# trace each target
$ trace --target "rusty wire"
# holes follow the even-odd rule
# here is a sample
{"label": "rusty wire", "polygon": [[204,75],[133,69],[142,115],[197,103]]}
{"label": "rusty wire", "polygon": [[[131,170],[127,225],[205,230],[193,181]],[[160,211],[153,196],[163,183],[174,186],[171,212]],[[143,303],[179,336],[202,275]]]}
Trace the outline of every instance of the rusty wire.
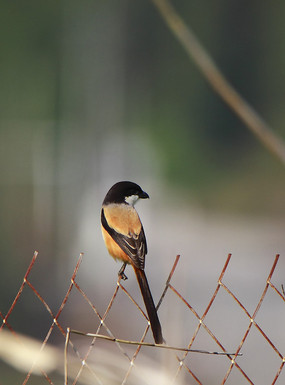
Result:
{"label": "rusty wire", "polygon": [[[149,327],[149,323],[146,314],[123,284],[119,278],[103,315],[98,311],[96,306],[88,297],[82,287],[77,281],[77,275],[82,259],[82,253],[79,257],[73,273],[67,290],[57,311],[53,312],[44,297],[28,278],[38,256],[38,252],[35,252],[17,294],[5,316],[0,312],[2,323],[0,333],[4,327],[14,336],[18,334],[9,323],[9,319],[19,300],[24,290],[32,290],[35,296],[36,303],[44,307],[51,321],[50,326],[41,344],[40,351],[44,349],[56,327],[66,342],[66,353],[69,346],[77,360],[78,366],[69,382],[75,385],[81,381],[83,371],[87,370],[94,384],[105,384],[97,373],[89,359],[90,353],[94,350],[101,348],[97,344],[98,334],[103,332],[108,340],[116,344],[119,354],[126,359],[127,365],[123,377],[116,382],[127,385],[143,344],[152,345],[144,343]],[[249,311],[234,293],[229,286],[224,283],[224,276],[228,268],[231,258],[231,254],[229,254],[217,281],[217,285],[202,314],[197,311],[172,283],[172,279],[179,261],[179,255],[175,260],[165,284],[157,308],[163,305],[169,291],[173,293],[178,302],[192,313],[197,321],[197,327],[192,333],[185,352],[173,353],[173,360],[177,362],[176,370],[173,376],[174,384],[183,371],[183,377],[188,374],[194,383],[203,384],[197,369],[188,363],[186,359],[189,355],[194,343],[202,328],[211,338],[217,347],[224,355],[229,364],[220,383],[226,384],[234,368],[236,369],[247,383],[254,384],[254,379],[248,374],[239,361],[239,356],[253,329],[257,330],[259,334],[279,360],[279,365],[272,379],[271,384],[276,384],[284,368],[285,360],[284,354],[269,337],[256,319],[269,290],[285,303],[284,288],[279,288],[271,281],[280,256],[276,255],[271,269],[265,282],[264,287],[253,312]],[[234,352],[227,353],[226,342],[216,335],[207,324],[206,317],[210,310],[214,309],[217,298],[222,291],[235,302],[248,321],[248,326],[244,329],[242,337]],[[105,323],[113,304],[118,300],[117,296],[120,291],[127,296],[135,308],[137,308],[146,322],[145,329],[134,352],[131,355],[122,342],[111,329],[111,325]],[[79,293],[80,297],[92,310],[99,323],[98,327],[92,338],[88,348],[85,354],[80,353],[72,339],[69,329],[72,325],[62,325],[58,320],[63,310],[67,306],[69,297],[72,291]],[[36,359],[21,384],[29,383],[34,370],[38,366]],[[56,384],[55,380],[39,367],[43,380],[50,384]],[[66,385],[68,372],[67,353],[66,358],[65,376]],[[0,383],[2,384],[0,373]],[[68,335],[65,334],[68,329]]]}

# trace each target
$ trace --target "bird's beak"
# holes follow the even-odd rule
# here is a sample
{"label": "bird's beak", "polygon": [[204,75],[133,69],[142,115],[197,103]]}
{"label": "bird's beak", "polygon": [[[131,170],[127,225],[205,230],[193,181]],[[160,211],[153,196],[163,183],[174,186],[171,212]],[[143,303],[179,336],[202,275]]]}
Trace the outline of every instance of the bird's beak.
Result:
{"label": "bird's beak", "polygon": [[139,196],[139,198],[144,199],[148,199],[149,197],[149,196],[146,192],[142,191]]}

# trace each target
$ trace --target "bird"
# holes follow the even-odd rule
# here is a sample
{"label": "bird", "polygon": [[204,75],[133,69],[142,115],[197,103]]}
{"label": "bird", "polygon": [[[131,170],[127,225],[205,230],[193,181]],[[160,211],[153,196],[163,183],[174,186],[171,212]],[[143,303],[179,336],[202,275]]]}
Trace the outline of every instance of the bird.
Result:
{"label": "bird", "polygon": [[155,343],[161,345],[164,341],[161,326],[153,299],[144,269],[145,267],[145,257],[147,253],[147,244],[143,226],[134,205],[140,199],[146,199],[150,197],[138,184],[128,181],[122,181],[113,185],[107,193],[103,201],[101,211],[101,226],[103,238],[107,249],[110,255],[116,260],[122,261],[123,264],[118,274],[124,280],[127,278],[124,272],[127,265],[131,265],[134,270],[144,302],[147,312]]}

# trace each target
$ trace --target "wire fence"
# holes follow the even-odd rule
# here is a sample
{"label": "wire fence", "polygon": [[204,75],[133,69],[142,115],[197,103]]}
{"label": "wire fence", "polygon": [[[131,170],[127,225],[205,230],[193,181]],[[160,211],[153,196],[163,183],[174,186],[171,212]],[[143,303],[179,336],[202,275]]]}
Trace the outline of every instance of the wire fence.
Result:
{"label": "wire fence", "polygon": [[[83,289],[83,284],[77,283],[77,276],[82,259],[81,254],[70,279],[70,284],[57,311],[53,312],[47,301],[30,280],[30,274],[39,254],[35,252],[17,294],[5,316],[1,311],[2,324],[0,330],[0,353],[3,361],[26,374],[19,384],[38,384],[42,383],[57,384],[171,384],[285,384],[285,378],[285,332],[276,339],[272,333],[279,323],[284,330],[285,312],[285,295],[283,286],[277,287],[273,279],[280,256],[276,255],[261,292],[252,311],[249,311],[229,286],[224,283],[224,278],[231,259],[230,253],[218,278],[217,286],[201,315],[184,295],[172,283],[179,260],[177,256],[167,279],[157,307],[162,307],[171,293],[180,308],[191,314],[193,326],[188,344],[180,349],[166,345],[159,346],[146,342],[149,325],[145,312],[119,279],[109,302],[103,314],[98,311],[97,305],[92,302]],[[16,332],[8,321],[15,310],[23,293],[30,289],[34,295],[35,306],[42,306],[50,319],[50,325],[42,341],[36,343]],[[120,295],[125,295],[130,300],[134,314],[121,314],[125,319],[126,329],[131,326],[137,310],[145,320],[146,327],[139,341],[126,341],[118,338],[116,327],[108,318],[114,305],[120,301]],[[230,352],[227,348],[229,344],[227,335],[216,331],[210,325],[209,314],[217,307],[219,300],[224,300],[224,296],[237,306],[239,317],[243,319],[238,322],[240,331],[236,332],[234,322],[230,325],[233,333],[241,337]],[[79,300],[87,305],[98,325],[94,334],[72,330],[72,325],[68,325],[66,321],[58,321],[62,313],[71,305],[70,298],[75,291],[79,296]],[[201,335],[208,337],[216,351],[210,352],[198,349]],[[54,348],[50,342],[54,334],[59,334],[66,347]],[[272,321],[271,328],[262,327],[262,308]],[[278,303],[277,312],[272,312],[265,304],[267,297],[270,304],[273,297]],[[152,355],[162,357],[163,366],[155,369],[158,365],[155,358],[148,359],[149,353],[147,349],[152,349]],[[254,349],[248,351],[250,341],[257,333],[259,342],[254,344]],[[0,370],[0,385],[14,383],[5,378],[1,378]],[[31,345],[33,349],[32,358],[28,359],[30,355]],[[55,362],[49,365],[51,357]],[[162,318],[162,327],[166,323]],[[199,360],[192,358],[199,355]],[[69,312],[77,309],[71,308]],[[222,313],[219,318],[224,318]]]}

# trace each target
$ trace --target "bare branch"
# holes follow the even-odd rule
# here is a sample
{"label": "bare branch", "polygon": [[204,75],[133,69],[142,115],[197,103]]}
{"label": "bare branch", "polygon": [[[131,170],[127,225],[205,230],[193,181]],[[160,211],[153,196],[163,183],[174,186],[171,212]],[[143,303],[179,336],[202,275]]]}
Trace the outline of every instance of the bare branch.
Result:
{"label": "bare branch", "polygon": [[184,48],[189,57],[195,62],[197,66],[214,90],[237,115],[244,123],[264,145],[270,151],[285,165],[285,145],[282,139],[278,137],[261,117],[233,87],[225,78],[212,59],[200,43],[194,34],[177,13],[168,0],[151,0],[157,8],[159,12],[169,28],[173,33]]}
{"label": "bare branch", "polygon": [[121,339],[104,335],[92,333],[86,333],[76,330],[69,330],[69,333],[71,333],[80,335],[88,337],[103,339],[108,341],[126,344],[133,345],[141,346],[154,347],[171,350],[175,350],[179,351],[190,352],[205,354],[216,355],[236,355],[240,356],[243,354],[239,353],[240,354],[225,352],[210,351],[198,349],[192,349],[181,347],[176,347],[164,344],[158,344],[139,341],[133,341]]}

